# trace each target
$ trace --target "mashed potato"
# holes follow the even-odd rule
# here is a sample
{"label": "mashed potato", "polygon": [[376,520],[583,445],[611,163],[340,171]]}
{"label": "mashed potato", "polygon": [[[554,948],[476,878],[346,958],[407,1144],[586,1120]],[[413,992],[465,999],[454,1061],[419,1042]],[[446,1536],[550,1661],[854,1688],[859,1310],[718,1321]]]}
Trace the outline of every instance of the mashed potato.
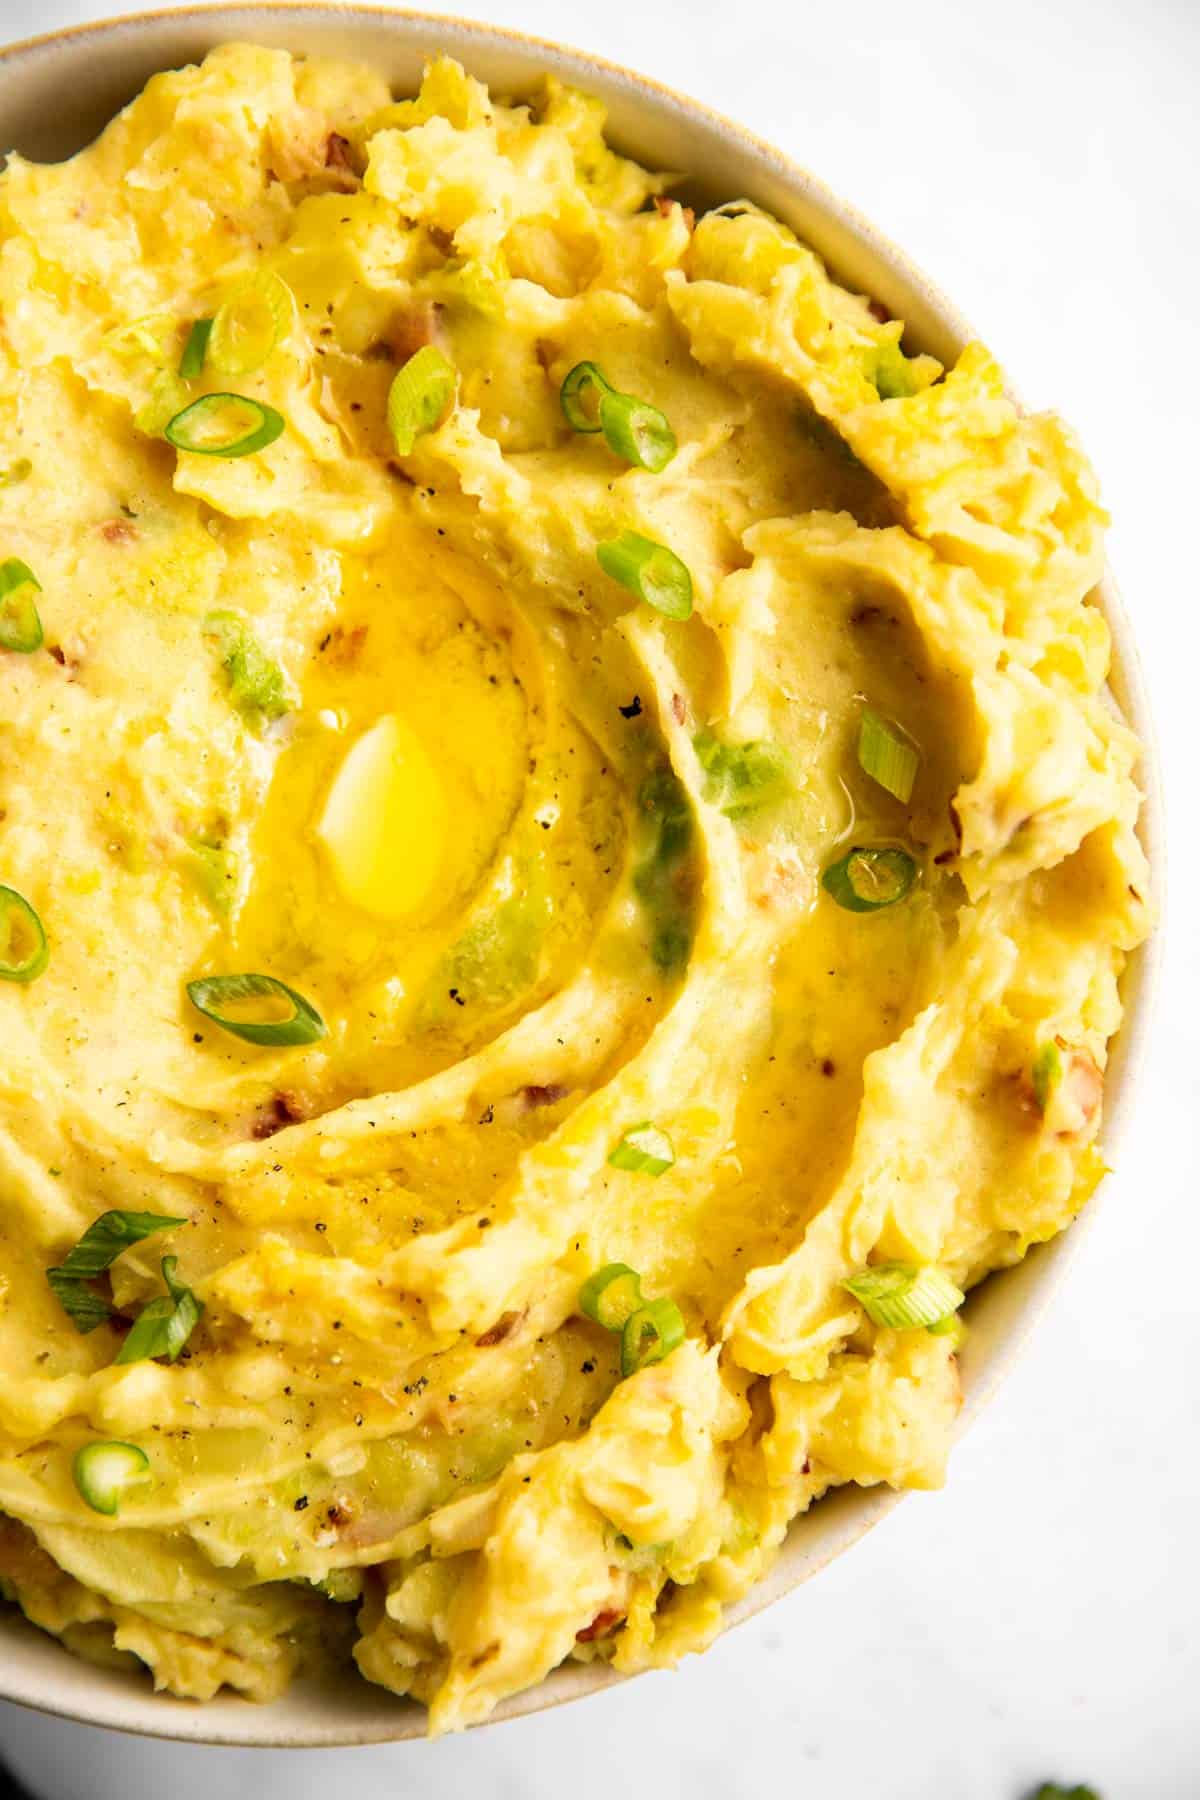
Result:
{"label": "mashed potato", "polygon": [[961,1292],[1068,1224],[1098,1181],[1102,1080],[1125,957],[1147,930],[1133,739],[1105,696],[1109,633],[1093,605],[1104,519],[1087,462],[1057,419],[1018,416],[980,345],[944,372],[771,217],[740,201],[697,217],[604,143],[601,107],[549,80],[533,107],[503,104],[446,59],[400,104],[370,71],[237,45],[154,81],[92,148],[59,168],[9,159],[0,199],[0,1580],[28,1617],[89,1658],[145,1665],[174,1694],[277,1696],[297,1670],[354,1659],[365,1678],[427,1703],[434,1731],[467,1725],[571,1656],[635,1670],[704,1646],[812,1501],[836,1483],[939,1484],[955,1420]]}

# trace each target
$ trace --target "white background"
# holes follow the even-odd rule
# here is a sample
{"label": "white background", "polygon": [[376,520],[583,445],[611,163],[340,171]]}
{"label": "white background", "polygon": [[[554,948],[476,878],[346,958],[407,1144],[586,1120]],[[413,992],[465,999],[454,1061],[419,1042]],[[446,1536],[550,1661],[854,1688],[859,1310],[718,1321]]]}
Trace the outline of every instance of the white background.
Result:
{"label": "white background", "polygon": [[[706,100],[781,145],[880,223],[962,307],[1034,406],[1056,406],[1079,428],[1100,471],[1115,520],[1110,549],[1143,649],[1168,777],[1173,903],[1166,972],[1139,1110],[1096,1222],[1026,1360],[956,1455],[946,1491],[909,1498],[873,1535],[812,1583],[675,1674],[651,1675],[574,1708],[451,1741],[348,1752],[223,1752],[120,1739],[0,1707],[0,1743],[42,1800],[313,1799],[354,1789],[355,1800],[564,1799],[712,1800],[774,1794],[828,1800],[1021,1800],[1041,1778],[1092,1782],[1106,1800],[1197,1800],[1200,1795],[1200,1458],[1196,1397],[1200,1389],[1200,829],[1200,580],[1200,0],[687,0],[603,0],[569,9],[559,0],[463,0],[466,12],[594,49]],[[0,41],[103,15],[121,0],[0,0]]]}

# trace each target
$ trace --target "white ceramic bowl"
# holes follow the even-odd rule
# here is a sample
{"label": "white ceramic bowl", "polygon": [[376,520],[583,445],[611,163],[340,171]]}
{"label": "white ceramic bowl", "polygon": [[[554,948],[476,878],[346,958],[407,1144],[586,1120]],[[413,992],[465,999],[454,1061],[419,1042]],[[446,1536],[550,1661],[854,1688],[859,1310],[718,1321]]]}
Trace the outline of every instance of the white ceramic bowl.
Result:
{"label": "white ceramic bowl", "polygon": [[[0,52],[0,153],[15,148],[38,160],[57,159],[83,146],[154,72],[198,59],[222,41],[250,40],[299,52],[366,59],[401,93],[414,92],[428,56],[446,50],[497,91],[520,96],[548,70],[604,99],[614,144],[653,166],[687,170],[696,193],[711,201],[749,196],[781,217],[824,257],[843,284],[876,297],[908,324],[908,342],[950,363],[972,333],[960,315],[884,236],[816,179],[746,130],[654,82],[582,53],[492,27],[371,5],[283,3],[211,6],[150,14],[65,31]],[[202,1706],[152,1693],[147,1680],[91,1667],[67,1654],[55,1641],[11,1615],[0,1617],[0,1696],[83,1722],[145,1734],[203,1742],[283,1748],[357,1744],[412,1738],[424,1732],[424,1712],[353,1675],[318,1686],[298,1682],[282,1700],[263,1708],[230,1696]],[[1064,1272],[1081,1227],[1076,1227],[975,1291],[967,1305],[970,1331],[962,1361],[966,1402],[960,1424],[969,1424],[1011,1365]],[[901,1497],[887,1490],[838,1489],[795,1522],[771,1574],[729,1616],[735,1624],[801,1583],[865,1534]],[[1130,628],[1110,577],[1097,595],[1115,636],[1113,694],[1146,745],[1142,834],[1156,875],[1162,871],[1159,788],[1150,716]],[[1110,1151],[1128,1118],[1147,1028],[1156,949],[1153,942],[1133,960],[1125,981],[1126,1017],[1110,1066],[1105,1144]],[[576,1698],[619,1678],[601,1665],[574,1665],[500,1707],[494,1717],[512,1717]]]}

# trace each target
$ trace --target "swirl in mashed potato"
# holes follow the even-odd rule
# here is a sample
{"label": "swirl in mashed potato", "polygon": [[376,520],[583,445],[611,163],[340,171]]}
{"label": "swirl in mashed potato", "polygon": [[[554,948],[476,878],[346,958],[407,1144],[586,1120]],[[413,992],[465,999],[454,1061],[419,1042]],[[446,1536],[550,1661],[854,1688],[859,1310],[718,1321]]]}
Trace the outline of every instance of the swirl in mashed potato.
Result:
{"label": "swirl in mashed potato", "polygon": [[[417,98],[397,103],[371,71],[237,45],[154,81],[90,150],[55,168],[11,158],[0,183],[0,550],[35,575],[39,628],[0,650],[0,880],[45,927],[45,970],[0,981],[0,1579],[29,1618],[90,1658],[142,1662],[174,1694],[277,1696],[295,1672],[354,1659],[365,1678],[428,1703],[434,1730],[467,1725],[571,1656],[635,1670],[703,1646],[773,1557],[791,1521],[835,1483],[939,1484],[960,1398],[954,1313],[894,1329],[853,1288],[880,1263],[963,1291],[1068,1224],[1103,1171],[1096,1137],[1123,962],[1147,931],[1133,738],[1105,695],[1109,634],[1093,604],[1104,520],[1087,462],[1056,418],[1019,416],[978,344],[950,369],[900,350],[901,325],[838,285],[787,228],[747,203],[692,216],[655,176],[605,146],[603,109],[549,79],[532,106],[501,103],[449,60],[432,62]],[[196,1009],[187,983],[246,970],[270,974],[310,1002],[325,1035],[264,1048]],[[678,449],[656,473],[566,420],[559,388],[582,362],[666,417]],[[622,1370],[622,1339],[580,1306],[585,1281],[619,1262],[685,1335]],[[164,434],[188,406],[221,390],[282,416],[282,436],[244,457],[180,450]],[[188,335],[245,284],[288,300],[259,355],[179,373]],[[690,575],[695,611],[672,619],[604,570],[596,547],[630,531],[673,552]],[[74,1289],[45,1279],[106,1211],[173,1219]],[[394,377],[428,347],[453,391],[404,452],[387,419]],[[183,1345],[117,1361],[148,1304],[167,1309],[163,1257],[199,1312]],[[863,846],[911,872],[907,891],[860,911],[824,877]],[[79,1482],[79,1452],[113,1440],[141,1452],[146,1472],[107,1513]],[[916,758],[910,789],[873,778],[857,753],[865,708]]]}

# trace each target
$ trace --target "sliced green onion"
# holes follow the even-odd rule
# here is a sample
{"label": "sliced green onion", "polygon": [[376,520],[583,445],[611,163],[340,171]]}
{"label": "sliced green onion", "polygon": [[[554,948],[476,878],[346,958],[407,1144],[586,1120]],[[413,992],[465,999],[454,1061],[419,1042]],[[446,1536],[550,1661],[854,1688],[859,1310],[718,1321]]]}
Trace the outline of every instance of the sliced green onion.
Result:
{"label": "sliced green onion", "polygon": [[236,859],[225,845],[210,842],[202,837],[192,837],[180,859],[183,867],[216,913],[223,919],[230,914],[237,891],[238,875]]}
{"label": "sliced green onion", "polygon": [[1099,1795],[1091,1786],[1077,1785],[1068,1789],[1056,1783],[1048,1782],[1040,1786],[1032,1800],[1099,1800]]}
{"label": "sliced green onion", "polygon": [[178,321],[174,315],[164,312],[145,316],[115,327],[102,338],[102,348],[115,354],[126,356],[133,354],[148,357],[161,363],[167,359],[170,346],[177,341]]}
{"label": "sliced green onion", "polygon": [[617,538],[598,543],[596,553],[601,569],[636,597],[671,619],[684,620],[690,617],[693,609],[693,591],[691,575],[685,564],[669,549],[631,530],[625,530]]}
{"label": "sliced green onion", "polygon": [[910,1329],[935,1325],[956,1312],[966,1296],[937,1266],[888,1262],[871,1266],[841,1283],[862,1305],[873,1322],[883,1328]]}
{"label": "sliced green onion", "polygon": [[503,296],[502,285],[511,279],[507,261],[501,253],[488,258],[451,259],[432,278],[439,298],[451,305],[470,308],[488,317],[498,317],[503,311]]}
{"label": "sliced green onion", "polygon": [[164,428],[165,438],[177,449],[195,454],[225,458],[238,458],[258,452],[276,441],[286,429],[286,420],[274,409],[248,397],[227,393],[215,393],[200,397],[172,417]]}
{"label": "sliced green onion", "polygon": [[99,1216],[88,1228],[60,1265],[46,1271],[47,1281],[81,1334],[86,1334],[111,1316],[112,1309],[104,1299],[86,1284],[106,1270],[124,1250],[153,1234],[187,1222],[184,1218],[123,1210],[111,1210]]}
{"label": "sliced green onion", "polygon": [[584,1284],[580,1291],[579,1308],[584,1315],[611,1332],[621,1330],[629,1317],[643,1306],[640,1277],[632,1268],[622,1263],[612,1263],[597,1270]]}
{"label": "sliced green onion", "polygon": [[889,907],[904,899],[910,891],[916,878],[917,864],[907,852],[896,848],[854,847],[847,855],[824,871],[821,884],[839,905],[852,912],[872,912]]}
{"label": "sliced green onion", "polygon": [[197,380],[203,372],[214,323],[213,318],[202,318],[196,320],[191,326],[179,366],[179,375],[186,380]]}
{"label": "sliced green onion", "polygon": [[231,610],[216,610],[206,615],[201,626],[203,635],[216,643],[228,684],[230,697],[236,707],[255,724],[277,719],[289,710],[286,678],[280,666],[265,652],[241,615]]}
{"label": "sliced green onion", "polygon": [[1039,1109],[1045,1114],[1054,1091],[1062,1080],[1063,1068],[1061,1053],[1057,1041],[1051,1040],[1040,1049],[1032,1065],[1032,1082],[1035,1096]]}
{"label": "sliced green onion", "polygon": [[610,1152],[606,1161],[614,1168],[659,1176],[675,1164],[675,1153],[670,1137],[651,1122],[646,1121],[629,1129]]}
{"label": "sliced green onion", "polygon": [[40,648],[44,640],[43,629],[34,595],[41,590],[41,584],[26,563],[15,557],[0,563],[0,649],[29,654]]}
{"label": "sliced green onion", "polygon": [[66,1275],[77,1279],[92,1278],[106,1270],[124,1250],[154,1234],[187,1222],[185,1217],[114,1209],[101,1214],[87,1229],[58,1268],[48,1273]]}
{"label": "sliced green onion", "polygon": [[[187,983],[187,994],[195,1007],[219,1027],[249,1043],[265,1046],[293,1046],[314,1042],[326,1036],[326,1024],[308,1000],[281,981],[264,974],[248,973],[200,978]],[[287,1015],[279,1018],[277,1009],[281,1002],[291,1009]],[[254,1011],[258,1016],[245,1016]]]}
{"label": "sliced green onion", "polygon": [[711,730],[705,729],[693,736],[693,747],[706,777],[704,793],[706,800],[716,805],[731,819],[744,817],[758,809],[781,782],[785,772],[783,759],[775,747],[761,740],[749,741],[739,746],[723,744]]}
{"label": "sliced green onion", "polygon": [[573,367],[562,382],[560,389],[560,405],[569,425],[577,432],[591,434],[601,431],[600,407],[605,396],[615,391],[595,362],[583,361]]}
{"label": "sliced green onion", "polygon": [[176,1360],[202,1315],[204,1308],[190,1288],[176,1281],[175,1276],[178,1260],[174,1255],[162,1258],[161,1269],[168,1292],[149,1301],[134,1322],[115,1360],[118,1365],[162,1357],[172,1362]]}
{"label": "sliced green onion", "polygon": [[677,453],[677,440],[666,416],[656,407],[633,397],[610,391],[602,395],[599,407],[600,426],[610,449],[634,466],[656,473],[665,468]]}
{"label": "sliced green onion", "polygon": [[157,370],[151,382],[146,400],[134,415],[134,422],[138,430],[148,437],[159,438],[189,401],[189,388],[173,367]]}
{"label": "sliced green onion", "polygon": [[911,797],[919,762],[918,751],[878,714],[868,707],[861,714],[858,744],[858,761],[865,773],[901,802],[907,804]]}
{"label": "sliced green onion", "polygon": [[661,1298],[647,1303],[630,1316],[623,1327],[621,1343],[621,1375],[627,1377],[652,1364],[662,1361],[683,1341],[686,1334],[682,1312],[673,1300]]}
{"label": "sliced green onion", "polygon": [[286,282],[270,270],[259,270],[239,282],[219,308],[212,320],[206,347],[209,364],[222,376],[243,376],[259,369],[293,328],[296,312],[294,297]]}
{"label": "sliced green onion", "polygon": [[148,1480],[150,1464],[145,1452],[137,1446],[117,1441],[105,1441],[86,1445],[77,1452],[72,1467],[75,1486],[90,1509],[107,1516],[114,1516],[119,1512],[121,1501]]}
{"label": "sliced green onion", "polygon": [[23,483],[32,473],[33,465],[29,458],[20,458],[6,468],[0,471],[0,490]]}
{"label": "sliced green onion", "polygon": [[113,1309],[106,1299],[83,1280],[65,1277],[59,1269],[48,1269],[46,1273],[48,1282],[57,1299],[81,1335],[86,1335],[113,1317]]}
{"label": "sliced green onion", "polygon": [[958,1313],[952,1313],[926,1327],[929,1334],[935,1336],[953,1336],[956,1341],[951,1349],[957,1349],[966,1335],[965,1325]]}
{"label": "sliced green onion", "polygon": [[911,364],[897,343],[890,341],[868,355],[868,377],[874,385],[881,398],[885,400],[913,396],[918,390],[918,385],[912,371]]}
{"label": "sliced green onion", "polygon": [[0,885],[0,980],[24,984],[35,980],[46,968],[49,958],[49,950],[45,930],[39,915],[25,897],[11,887]]}
{"label": "sliced green onion", "polygon": [[411,455],[417,437],[436,428],[446,415],[454,399],[457,383],[457,371],[447,357],[433,345],[427,345],[415,352],[398,372],[391,385],[387,408],[388,424],[399,455]]}

